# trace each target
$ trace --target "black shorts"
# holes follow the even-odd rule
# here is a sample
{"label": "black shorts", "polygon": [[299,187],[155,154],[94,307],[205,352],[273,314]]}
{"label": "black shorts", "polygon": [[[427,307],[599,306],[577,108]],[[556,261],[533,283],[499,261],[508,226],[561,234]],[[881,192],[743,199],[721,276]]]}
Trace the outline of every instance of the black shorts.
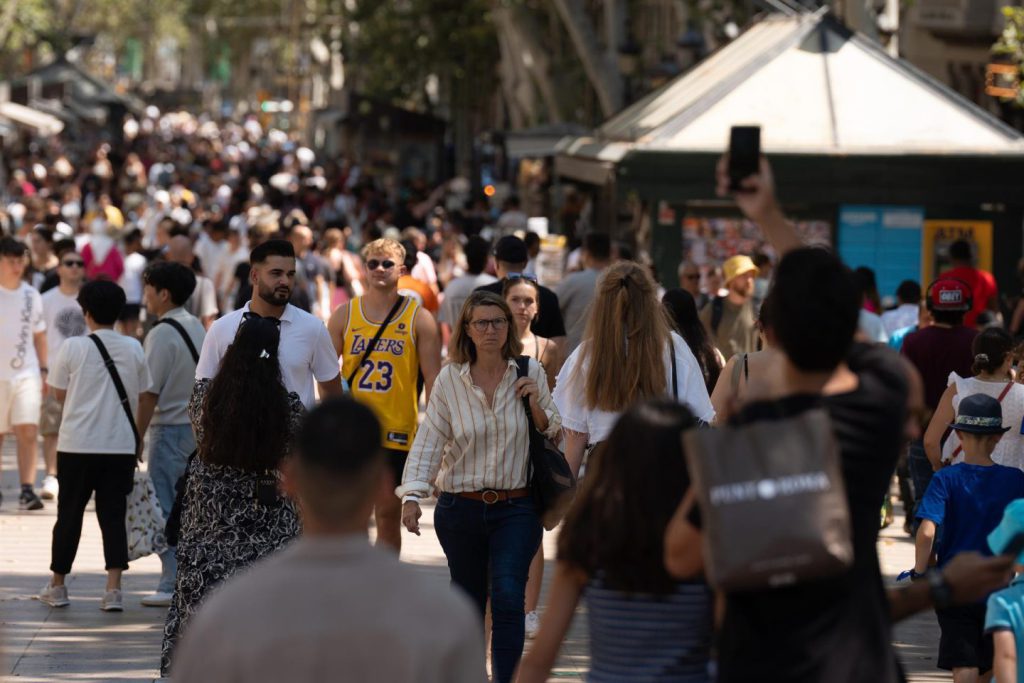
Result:
{"label": "black shorts", "polygon": [[408,451],[404,451],[395,449],[385,448],[384,450],[390,467],[393,473],[395,488],[401,484],[404,470],[408,455]]}
{"label": "black shorts", "polygon": [[991,634],[985,634],[984,629],[986,610],[985,602],[970,605],[954,607],[936,611],[941,632],[937,664],[938,668],[946,670],[963,667],[977,668],[982,675],[992,669],[993,659],[993,639]]}
{"label": "black shorts", "polygon": [[140,319],[141,304],[126,304],[125,303],[117,320],[121,322],[134,322]]}

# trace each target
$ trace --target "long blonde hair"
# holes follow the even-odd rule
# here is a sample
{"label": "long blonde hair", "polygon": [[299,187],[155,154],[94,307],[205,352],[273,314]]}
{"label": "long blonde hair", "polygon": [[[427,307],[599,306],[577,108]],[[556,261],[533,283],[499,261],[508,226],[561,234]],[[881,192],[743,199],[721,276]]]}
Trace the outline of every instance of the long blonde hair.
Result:
{"label": "long blonde hair", "polygon": [[639,400],[664,396],[666,391],[664,355],[670,339],[670,325],[666,313],[657,298],[655,283],[647,270],[634,262],[620,262],[608,268],[598,283],[587,326],[577,371],[585,368],[583,391],[585,405],[589,408],[615,412],[624,410]]}

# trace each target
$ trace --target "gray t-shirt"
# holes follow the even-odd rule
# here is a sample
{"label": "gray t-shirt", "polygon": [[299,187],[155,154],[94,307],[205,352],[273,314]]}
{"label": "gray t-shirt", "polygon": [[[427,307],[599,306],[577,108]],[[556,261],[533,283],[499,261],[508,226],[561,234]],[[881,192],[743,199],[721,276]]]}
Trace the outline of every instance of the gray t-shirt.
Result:
{"label": "gray t-shirt", "polygon": [[486,273],[482,273],[477,275],[469,274],[453,279],[444,290],[444,296],[439,313],[438,321],[453,326],[458,319],[465,301],[473,291],[480,287],[496,282],[496,278]]}
{"label": "gray t-shirt", "polygon": [[[194,385],[196,362],[180,334],[171,324],[157,324],[147,335],[144,341],[145,358],[152,382],[151,391],[159,396],[152,423],[160,425],[181,425],[190,423],[186,408]],[[173,319],[184,327],[197,351],[201,350],[205,336],[205,330],[201,322],[180,306],[168,312],[160,319]]]}
{"label": "gray t-shirt", "polygon": [[577,347],[582,339],[586,326],[591,304],[595,296],[597,282],[602,271],[594,269],[588,269],[567,275],[555,288],[566,329],[566,346],[564,350],[566,357]]}

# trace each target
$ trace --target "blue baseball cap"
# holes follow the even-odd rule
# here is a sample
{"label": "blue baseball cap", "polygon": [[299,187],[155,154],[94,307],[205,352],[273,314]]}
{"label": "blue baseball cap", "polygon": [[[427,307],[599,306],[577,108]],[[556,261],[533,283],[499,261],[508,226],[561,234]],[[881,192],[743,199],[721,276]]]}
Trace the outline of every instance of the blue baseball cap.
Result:
{"label": "blue baseball cap", "polygon": [[[993,553],[997,555],[1004,554],[1008,548],[1020,535],[1024,534],[1024,499],[1018,499],[1008,504],[1005,509],[1003,517],[1000,523],[987,537],[988,544]],[[1024,549],[1015,557],[1015,563],[1024,565]]]}

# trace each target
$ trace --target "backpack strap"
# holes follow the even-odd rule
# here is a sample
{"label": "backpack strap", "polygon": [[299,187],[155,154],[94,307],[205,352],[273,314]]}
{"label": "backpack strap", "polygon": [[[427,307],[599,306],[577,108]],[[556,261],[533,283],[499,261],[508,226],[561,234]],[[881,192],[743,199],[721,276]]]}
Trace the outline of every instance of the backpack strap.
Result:
{"label": "backpack strap", "polygon": [[136,452],[138,452],[141,442],[141,438],[133,415],[132,414],[129,399],[125,388],[114,363],[105,346],[96,334],[87,335],[95,344],[111,377],[125,414],[131,426],[132,432],[134,437]]}
{"label": "backpack strap", "polygon": [[154,327],[161,324],[167,324],[173,327],[183,339],[191,354],[195,363],[198,364],[199,358],[199,354],[194,344],[184,328],[179,322],[170,318],[162,318],[154,324]]}
{"label": "backpack strap", "polygon": [[675,352],[674,340],[670,334],[670,357],[672,380],[672,387],[673,397],[677,402],[679,398],[677,363]]}

